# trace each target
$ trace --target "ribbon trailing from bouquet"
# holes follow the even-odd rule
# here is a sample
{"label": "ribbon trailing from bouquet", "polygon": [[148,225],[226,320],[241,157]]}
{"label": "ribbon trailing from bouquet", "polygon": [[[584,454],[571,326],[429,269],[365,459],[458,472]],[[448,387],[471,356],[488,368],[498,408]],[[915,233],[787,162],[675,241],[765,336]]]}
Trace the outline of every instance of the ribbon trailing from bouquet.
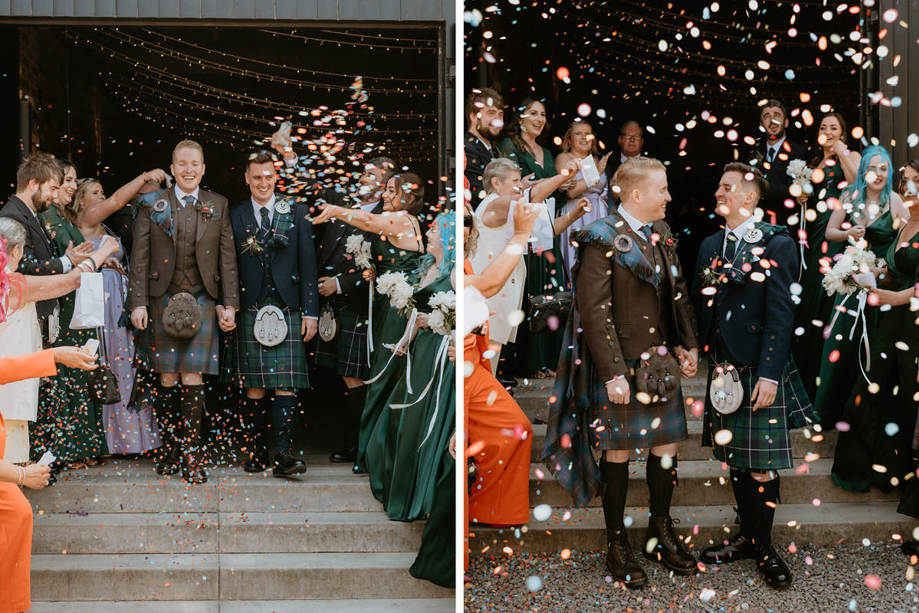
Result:
{"label": "ribbon trailing from bouquet", "polygon": [[[860,372],[870,385],[871,382],[867,375],[866,370],[870,370],[870,345],[868,336],[865,309],[867,302],[868,290],[860,290],[857,292],[857,299],[858,303],[854,313],[850,310],[846,310],[847,314],[852,314],[854,321],[849,331],[848,338],[850,341],[853,339],[855,330],[860,321],[862,325],[862,331],[857,348]],[[839,314],[843,311],[842,307],[845,305],[849,298],[856,294],[847,294],[837,307],[829,326],[829,333],[831,334]],[[865,360],[863,365],[861,350],[863,346],[865,350]]]}
{"label": "ribbon trailing from bouquet", "polygon": [[[435,397],[439,398],[446,372],[446,365],[451,336],[443,336],[434,359],[435,369],[432,377],[428,382],[425,388],[418,397],[412,403],[398,404],[391,404],[390,409],[403,409],[415,405],[426,397],[436,379],[438,383]],[[433,431],[439,413],[440,405],[438,403],[428,425],[425,436],[419,446],[423,446]]]}
{"label": "ribbon trailing from bouquet", "polygon": [[[397,354],[396,351],[403,343],[408,343],[406,348],[407,364],[407,373],[410,373],[410,353],[409,349],[410,345],[409,341],[416,323],[418,313],[417,309],[413,308],[407,322],[405,330],[401,338],[394,344],[384,344],[383,347],[391,349],[392,353],[386,363],[378,374],[371,379],[363,382],[368,385],[377,381],[387,370],[392,361]],[[408,393],[412,392],[410,385],[408,385]]]}
{"label": "ribbon trailing from bouquet", "polygon": [[374,308],[373,300],[374,296],[373,283],[371,280],[368,284],[368,326],[366,338],[367,346],[367,363],[368,367],[371,366],[371,354],[373,351],[373,337],[372,333],[373,325],[373,306]]}
{"label": "ribbon trailing from bouquet", "polygon": [[806,229],[806,202],[801,205],[801,212],[799,220],[798,243],[799,241],[799,260],[800,258],[798,280],[800,281],[804,270],[807,270],[805,259],[805,250],[807,246]]}

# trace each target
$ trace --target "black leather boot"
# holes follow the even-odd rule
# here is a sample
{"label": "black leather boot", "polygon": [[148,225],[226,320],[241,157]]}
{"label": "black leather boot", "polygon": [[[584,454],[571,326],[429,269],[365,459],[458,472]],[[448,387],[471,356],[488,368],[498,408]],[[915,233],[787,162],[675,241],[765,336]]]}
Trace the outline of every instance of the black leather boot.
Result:
{"label": "black leather boot", "polygon": [[630,544],[625,530],[621,529],[613,533],[608,533],[609,547],[607,561],[607,568],[614,580],[622,582],[629,588],[635,588],[643,586],[647,583],[647,576],[635,556]]}
{"label": "black leather boot", "polygon": [[177,386],[169,387],[157,385],[157,396],[153,404],[155,417],[160,431],[162,443],[155,470],[158,475],[173,475],[179,471],[180,460],[179,456],[180,418],[176,409]]}
{"label": "black leather boot", "polygon": [[[697,563],[694,557],[684,549],[682,542],[673,532],[673,524],[675,520],[669,517],[651,517],[647,529],[643,554],[649,560],[659,562],[678,575],[691,575],[697,573]],[[649,548],[649,542],[653,539],[655,543],[653,548]]]}
{"label": "black leather boot", "polygon": [[306,472],[305,463],[291,452],[293,441],[293,435],[298,399],[296,395],[280,395],[276,394],[273,399],[272,409],[273,415],[273,423],[276,437],[277,453],[273,469],[273,475],[277,477],[290,477]]}
{"label": "black leather boot", "polygon": [[346,400],[348,415],[344,425],[345,430],[342,448],[332,453],[328,459],[333,463],[354,463],[357,453],[357,443],[360,419],[364,407],[366,396],[366,385],[347,389]]}
{"label": "black leather boot", "polygon": [[203,385],[193,386],[182,385],[181,390],[182,428],[182,476],[185,481],[191,484],[199,484],[207,482],[207,474],[204,468],[205,458],[204,442],[201,435],[201,428],[203,419],[205,400],[205,390]]}
{"label": "black leather boot", "polygon": [[777,589],[786,588],[792,585],[792,576],[788,567],[772,546],[769,545],[764,547],[756,547],[758,568],[760,572],[769,586]]}
{"label": "black leather boot", "polygon": [[725,544],[714,545],[704,549],[700,557],[700,561],[706,564],[714,565],[733,562],[738,560],[755,558],[757,555],[752,543],[751,539],[741,534],[738,534]]}
{"label": "black leather boot", "polygon": [[267,443],[267,416],[265,406],[266,398],[257,399],[244,397],[242,419],[246,444],[245,448],[250,456],[243,466],[246,472],[253,473],[265,471],[269,465],[269,459]]}

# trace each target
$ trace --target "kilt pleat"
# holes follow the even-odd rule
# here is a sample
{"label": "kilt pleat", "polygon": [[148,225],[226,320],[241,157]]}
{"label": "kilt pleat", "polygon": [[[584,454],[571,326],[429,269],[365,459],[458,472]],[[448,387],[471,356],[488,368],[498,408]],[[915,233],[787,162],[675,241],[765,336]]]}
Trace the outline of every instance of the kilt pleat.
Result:
{"label": "kilt pleat", "polygon": [[213,375],[219,374],[219,362],[220,344],[216,313],[216,303],[204,290],[194,295],[202,311],[202,321],[201,328],[195,336],[189,339],[176,339],[167,334],[162,323],[163,312],[172,294],[167,293],[162,296],[151,299],[148,329],[138,336],[136,342],[150,365],[151,370],[158,373],[199,373]]}

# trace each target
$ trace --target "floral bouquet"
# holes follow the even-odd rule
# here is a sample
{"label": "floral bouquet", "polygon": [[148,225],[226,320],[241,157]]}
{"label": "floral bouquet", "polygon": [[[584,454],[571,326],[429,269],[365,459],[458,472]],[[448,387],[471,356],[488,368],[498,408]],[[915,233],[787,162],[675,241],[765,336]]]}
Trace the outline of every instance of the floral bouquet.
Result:
{"label": "floral bouquet", "polygon": [[346,239],[346,252],[352,255],[357,266],[362,269],[367,269],[372,268],[371,256],[371,244],[360,234],[353,234]]}
{"label": "floral bouquet", "polygon": [[438,292],[432,295],[428,302],[429,306],[432,307],[432,311],[428,316],[428,324],[435,333],[447,336],[450,336],[455,325],[456,319],[456,296],[454,291],[450,290],[445,292]]}
{"label": "floral bouquet", "polygon": [[791,194],[796,197],[802,193],[811,194],[813,191],[813,186],[811,181],[812,171],[807,165],[805,161],[800,159],[794,159],[789,162],[786,172],[788,176],[792,178],[792,185],[797,185],[801,191],[796,194]]}
{"label": "floral bouquet", "polygon": [[862,240],[857,242],[853,241],[838,258],[830,271],[826,273],[822,281],[823,286],[829,296],[836,294],[847,295],[876,286],[874,272],[878,264],[875,254],[868,249],[866,241]]}
{"label": "floral bouquet", "polygon": [[405,314],[411,311],[414,307],[414,303],[413,299],[414,289],[407,277],[403,272],[386,272],[376,279],[377,293],[388,296],[391,306],[400,310],[401,313]]}

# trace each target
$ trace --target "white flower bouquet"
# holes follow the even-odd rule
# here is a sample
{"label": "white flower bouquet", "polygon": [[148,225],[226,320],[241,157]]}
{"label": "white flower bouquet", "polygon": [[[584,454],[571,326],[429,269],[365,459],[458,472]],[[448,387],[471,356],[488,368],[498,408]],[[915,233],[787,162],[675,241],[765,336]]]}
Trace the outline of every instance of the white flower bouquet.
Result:
{"label": "white flower bouquet", "polygon": [[432,295],[428,302],[432,310],[428,317],[428,324],[432,331],[442,335],[449,336],[455,326],[456,318],[456,296],[454,291],[450,290],[445,292],[438,292]]}
{"label": "white flower bouquet", "polygon": [[825,274],[822,284],[828,295],[850,295],[858,291],[876,286],[874,272],[878,265],[877,259],[874,253],[867,249],[867,243],[863,240],[857,242],[853,241],[838,258],[829,272]]}
{"label": "white flower bouquet", "polygon": [[371,256],[371,244],[360,234],[353,234],[346,239],[346,252],[352,255],[356,265],[360,268],[365,269],[372,268]]}
{"label": "white flower bouquet", "polygon": [[392,271],[382,274],[376,280],[377,292],[388,297],[391,305],[404,313],[411,310],[414,306],[413,298],[414,292],[414,288],[404,273]]}
{"label": "white flower bouquet", "polygon": [[[800,159],[794,159],[789,162],[786,172],[788,176],[792,178],[792,185],[788,188],[793,197],[798,197],[802,193],[809,194],[813,193],[813,186],[811,180],[813,170],[808,167],[805,161]],[[797,189],[793,188],[797,185]]]}

